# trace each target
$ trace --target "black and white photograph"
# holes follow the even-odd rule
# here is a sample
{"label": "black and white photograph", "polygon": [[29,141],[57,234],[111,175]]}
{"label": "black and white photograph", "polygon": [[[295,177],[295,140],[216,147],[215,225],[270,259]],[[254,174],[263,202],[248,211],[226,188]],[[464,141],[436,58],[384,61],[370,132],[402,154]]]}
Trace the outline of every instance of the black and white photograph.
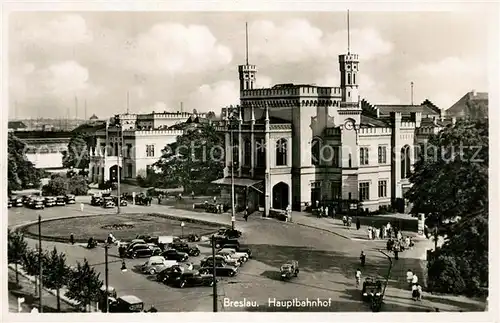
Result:
{"label": "black and white photograph", "polygon": [[[499,4],[492,3],[459,10],[372,11],[359,6],[314,11],[264,10],[122,10],[11,10],[4,18],[4,131],[7,180],[3,192],[6,247],[4,263],[5,298],[10,315],[57,313],[146,313],[232,313],[243,319],[254,313],[326,313],[461,312],[498,313],[493,297],[492,262],[489,256],[489,213],[491,193],[489,159],[489,102],[494,97],[491,73],[498,73],[498,22]],[[44,316],[26,316],[32,321]]]}

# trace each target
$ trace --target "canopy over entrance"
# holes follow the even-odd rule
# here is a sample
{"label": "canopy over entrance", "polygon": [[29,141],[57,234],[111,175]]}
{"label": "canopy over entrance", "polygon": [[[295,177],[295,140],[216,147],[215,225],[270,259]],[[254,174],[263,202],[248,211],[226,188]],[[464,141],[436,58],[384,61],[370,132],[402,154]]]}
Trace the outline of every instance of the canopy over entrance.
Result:
{"label": "canopy over entrance", "polygon": [[[260,192],[261,193],[263,193],[263,181],[261,180],[257,180],[246,178],[234,178],[233,180],[235,186],[244,187],[246,188],[251,187]],[[224,178],[218,179],[214,181],[212,181],[212,184],[221,185],[229,185],[233,184],[230,182],[232,182],[230,177],[226,177]]]}

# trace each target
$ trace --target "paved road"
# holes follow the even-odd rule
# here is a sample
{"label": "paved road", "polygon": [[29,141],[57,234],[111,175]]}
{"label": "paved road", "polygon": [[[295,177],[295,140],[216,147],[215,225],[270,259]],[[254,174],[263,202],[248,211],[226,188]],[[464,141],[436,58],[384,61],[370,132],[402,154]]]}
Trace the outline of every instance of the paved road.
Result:
{"label": "paved road", "polygon": [[[359,264],[358,255],[362,249],[367,255],[367,267],[362,269],[363,276],[373,275],[384,276],[388,268],[388,261],[375,249],[383,247],[383,242],[363,241],[355,241],[312,228],[260,218],[250,218],[247,223],[238,219],[236,226],[244,231],[243,243],[252,249],[255,258],[244,265],[239,275],[230,279],[225,279],[218,284],[219,310],[230,311],[279,311],[283,308],[269,306],[269,300],[288,300],[297,298],[301,300],[331,299],[327,306],[306,309],[293,307],[287,310],[344,311],[369,311],[368,307],[360,302],[360,291],[354,287],[354,273]],[[142,299],[148,307],[153,304],[161,311],[212,311],[212,289],[203,287],[178,289],[159,284],[151,278],[135,271],[134,266],[141,264],[146,260],[127,260],[128,273],[120,272],[121,261],[117,258],[117,251],[114,247],[110,252],[109,278],[111,286],[115,287],[119,295],[132,294]],[[409,292],[400,290],[405,287],[401,282],[407,269],[418,267],[418,260],[401,258],[394,267],[393,276],[388,289],[385,310],[390,311],[424,311],[437,306],[426,301],[416,303],[409,300]],[[43,242],[44,248],[56,247],[67,254],[68,261],[73,264],[86,258],[104,276],[104,250],[100,248],[88,250],[80,246],[49,242]],[[9,209],[9,226],[36,220],[37,214],[41,213],[44,218],[50,218],[81,214],[78,206],[66,206],[36,212],[25,208]],[[298,278],[289,282],[280,281],[278,272],[280,265],[289,259],[299,260],[301,271]],[[175,211],[176,215],[190,216],[214,220],[224,223],[229,223],[229,216],[202,214],[186,211]],[[170,213],[173,211],[163,206],[153,206],[147,209],[139,206],[130,206],[126,212],[142,212],[163,210]],[[229,306],[229,301],[241,301],[245,300],[254,301],[258,306],[244,308]],[[196,263],[210,252],[208,246],[200,245],[203,255],[189,260]],[[102,209],[86,206],[84,213],[104,213]],[[449,304],[440,304],[440,310],[457,310],[457,307]],[[35,245],[35,241],[29,240],[30,245]]]}

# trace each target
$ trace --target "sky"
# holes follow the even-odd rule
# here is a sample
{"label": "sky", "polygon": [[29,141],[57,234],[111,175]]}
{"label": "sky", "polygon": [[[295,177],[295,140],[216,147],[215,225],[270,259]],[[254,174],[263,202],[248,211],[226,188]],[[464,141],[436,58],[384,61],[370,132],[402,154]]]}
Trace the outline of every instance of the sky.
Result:
{"label": "sky", "polygon": [[[238,65],[245,63],[245,21],[249,24],[249,63],[257,65],[257,88],[282,83],[304,83],[339,87],[339,55],[347,52],[347,12],[42,12],[14,12],[8,16],[8,52],[9,118],[71,118],[95,115],[102,118],[126,111],[133,113],[180,111],[181,101],[184,111],[220,111],[221,107],[239,104]],[[414,82],[414,103],[420,103],[427,98],[441,108],[448,108],[467,92],[473,90],[488,91],[488,21],[481,12],[350,12],[350,52],[359,54],[360,61],[359,90],[361,97],[373,104],[411,104],[410,82]]]}

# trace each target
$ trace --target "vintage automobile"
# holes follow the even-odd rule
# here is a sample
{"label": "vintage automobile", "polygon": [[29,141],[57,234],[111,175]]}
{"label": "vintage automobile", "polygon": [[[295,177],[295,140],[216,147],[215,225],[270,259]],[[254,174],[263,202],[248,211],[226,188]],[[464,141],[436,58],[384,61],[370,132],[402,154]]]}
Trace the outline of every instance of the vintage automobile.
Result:
{"label": "vintage automobile", "polygon": [[10,208],[12,207],[12,202],[10,198],[8,200],[8,206],[7,204],[8,208]]}
{"label": "vintage automobile", "polygon": [[[216,262],[215,267],[216,275],[219,276],[227,276],[232,277],[238,274],[238,267],[231,266],[227,264],[223,264]],[[212,274],[213,270],[213,267],[203,267],[198,271],[202,274]]]}
{"label": "vintage automobile", "polygon": [[138,205],[142,205],[146,206],[151,204],[152,198],[153,197],[148,196],[143,193],[139,193],[135,198],[135,204]]}
{"label": "vintage automobile", "polygon": [[[99,301],[99,307],[103,312],[106,311],[106,286],[104,285],[100,288]],[[116,299],[117,298],[117,294],[115,288],[111,286],[108,286],[108,303],[110,303]]]}
{"label": "vintage automobile", "polygon": [[62,206],[66,205],[66,200],[65,196],[57,196],[56,199],[56,205],[58,206]]}
{"label": "vintage automobile", "polygon": [[219,236],[215,235],[214,237],[215,241],[215,247],[218,248],[223,248],[224,246],[229,244],[234,245],[240,245],[239,241],[236,239],[230,238],[223,236]]}
{"label": "vintage automobile", "polygon": [[187,260],[189,258],[188,254],[184,252],[180,252],[174,249],[171,249],[164,251],[161,255],[166,258],[164,259],[171,260],[175,260],[179,262],[183,262]]}
{"label": "vintage automobile", "polygon": [[363,301],[372,303],[373,300],[377,298],[381,298],[382,296],[382,288],[383,284],[381,280],[376,280],[370,277],[367,277],[363,283],[362,292],[362,299]]}
{"label": "vintage automobile", "polygon": [[126,242],[119,242],[118,247],[119,257],[121,258],[125,258],[127,254],[128,248],[129,250],[130,243]]}
{"label": "vintage automobile", "polygon": [[[127,206],[128,204],[126,200],[127,199],[120,198],[120,206]],[[116,196],[112,196],[113,201],[115,204],[116,206],[118,203],[118,197]]]}
{"label": "vintage automobile", "polygon": [[187,240],[190,242],[197,242],[201,241],[201,237],[199,235],[195,234],[190,234],[187,236]]}
{"label": "vintage automobile", "polygon": [[138,258],[151,257],[153,254],[151,249],[145,244],[136,244],[129,248],[127,252],[127,256],[131,258]]}
{"label": "vintage automobile", "polygon": [[197,245],[191,246],[184,242],[179,241],[171,244],[170,245],[171,248],[181,252],[185,252],[186,253],[190,256],[197,256],[200,254],[200,250]]}
{"label": "vintage automobile", "polygon": [[141,272],[146,273],[153,275],[173,266],[179,264],[175,261],[171,260],[164,260],[166,259],[160,256],[151,256],[141,267]]}
{"label": "vintage automobile", "polygon": [[35,209],[44,209],[45,207],[45,199],[41,197],[34,197],[30,202],[29,207]]}
{"label": "vintage automobile", "polygon": [[12,206],[16,207],[20,207],[23,206],[24,202],[22,197],[20,196],[12,196],[10,200],[12,204]]}
{"label": "vintage automobile", "polygon": [[212,275],[204,273],[201,273],[197,271],[185,271],[183,272],[177,272],[172,274],[166,279],[166,283],[180,288],[196,286],[213,286],[214,281]]}
{"label": "vintage automobile", "polygon": [[134,246],[138,244],[142,244],[146,245],[147,243],[146,244],[145,240],[141,239],[133,239],[132,241],[128,243],[127,247],[127,251],[132,249],[133,247]]}
{"label": "vintage automobile", "polygon": [[153,243],[147,243],[148,246],[152,251],[153,256],[156,256],[161,254],[162,253],[162,249],[155,244]]}
{"label": "vintage automobile", "polygon": [[102,207],[105,208],[113,208],[117,205],[114,202],[112,197],[103,197],[102,203]]}
{"label": "vintage automobile", "polygon": [[249,260],[249,256],[247,253],[243,252],[238,252],[233,248],[228,248],[227,246],[223,246],[225,247],[221,249],[216,253],[220,254],[224,254],[231,255],[231,257],[238,259],[243,263]]}
{"label": "vintage automobile", "polygon": [[[216,254],[215,257],[216,262],[222,264],[227,264],[232,266],[239,267],[243,264],[242,263],[239,258],[235,258],[228,254]],[[212,266],[213,260],[212,262],[213,258],[212,256],[208,256],[201,261],[202,264],[205,264],[201,267],[206,266]]]}
{"label": "vintage automobile", "polygon": [[136,238],[137,239],[143,240],[146,243],[153,243],[157,244],[158,242],[158,237],[155,237],[147,235],[137,235]]}
{"label": "vintage automobile", "polygon": [[281,266],[280,270],[280,274],[281,280],[288,280],[294,277],[297,277],[299,272],[299,266],[298,261],[294,260],[291,260]]}
{"label": "vintage automobile", "polygon": [[133,295],[125,295],[117,299],[110,304],[110,312],[119,313],[138,312],[142,312],[144,309],[144,304],[141,299]]}
{"label": "vintage automobile", "polygon": [[93,206],[101,206],[103,201],[103,197],[101,195],[95,194],[96,195],[92,195],[90,204]]}
{"label": "vintage automobile", "polygon": [[169,276],[173,274],[174,273],[180,273],[186,271],[193,270],[193,265],[188,263],[178,263],[178,264],[165,269],[157,273],[157,281],[162,282],[166,282],[167,279],[168,281]]}
{"label": "vintage automobile", "polygon": [[45,196],[45,207],[52,207],[56,205],[56,198],[51,196],[47,196],[46,198]]}
{"label": "vintage automobile", "polygon": [[240,238],[242,234],[242,232],[238,230],[234,229],[225,228],[221,228],[216,234],[218,236],[224,236],[231,239]]}
{"label": "vintage automobile", "polygon": [[65,197],[66,204],[75,204],[76,202],[76,200],[75,195],[71,194],[66,194]]}
{"label": "vintage automobile", "polygon": [[248,255],[248,258],[252,258],[252,252],[250,248],[241,247],[241,246],[237,240],[236,243],[231,243],[230,241],[226,243],[224,243],[223,248],[226,248],[233,249],[238,252],[245,253]]}

